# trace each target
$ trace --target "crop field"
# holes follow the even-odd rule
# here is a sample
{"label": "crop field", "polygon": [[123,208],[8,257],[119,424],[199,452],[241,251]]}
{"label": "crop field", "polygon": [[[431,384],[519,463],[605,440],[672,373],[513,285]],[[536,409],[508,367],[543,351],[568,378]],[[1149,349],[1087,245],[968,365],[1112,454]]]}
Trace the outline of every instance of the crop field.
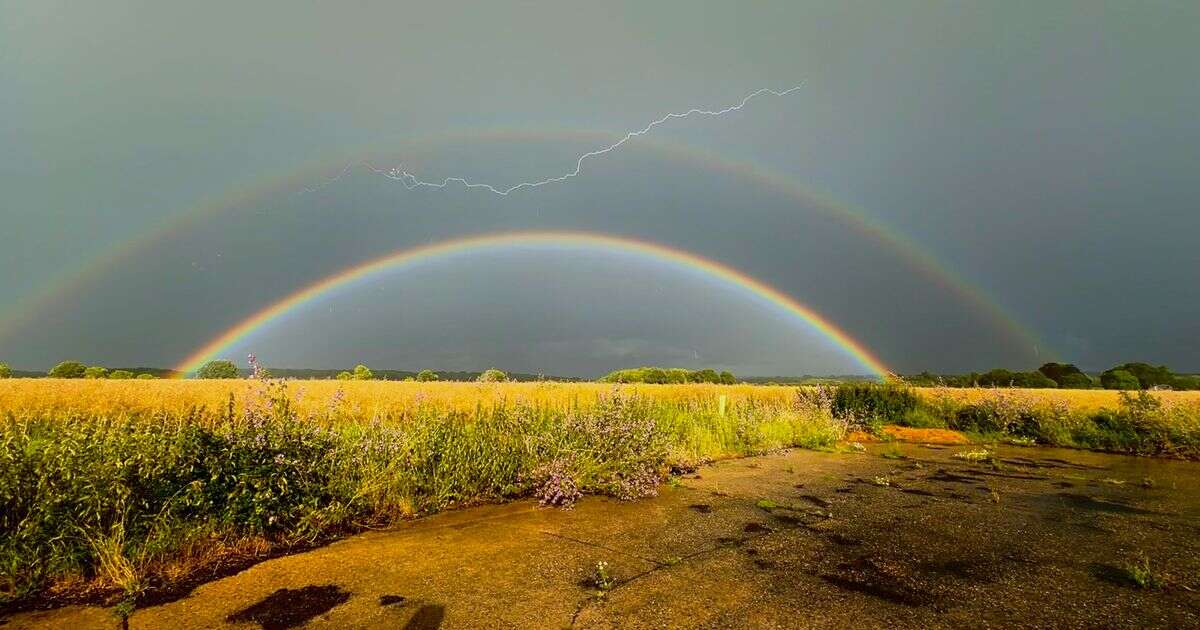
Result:
{"label": "crop field", "polygon": [[[604,396],[618,391],[665,403],[698,406],[717,405],[722,395],[729,405],[751,402],[772,405],[787,404],[796,396],[797,386],[688,384],[672,385],[534,382],[510,383],[299,380],[286,382],[294,408],[301,414],[321,414],[336,400],[361,418],[394,415],[418,406],[454,411],[472,411],[479,407],[512,406],[548,407],[561,410],[593,405]],[[29,414],[102,414],[180,412],[195,408],[214,410],[226,408],[232,395],[236,407],[257,396],[258,384],[245,380],[123,380],[47,379],[0,379],[0,413]],[[1079,412],[1118,408],[1121,392],[1106,390],[991,388],[912,388],[923,400],[944,400],[959,404],[976,404],[1002,395],[1038,406],[1061,404]],[[1153,395],[1167,405],[1200,405],[1200,391],[1160,391]]]}

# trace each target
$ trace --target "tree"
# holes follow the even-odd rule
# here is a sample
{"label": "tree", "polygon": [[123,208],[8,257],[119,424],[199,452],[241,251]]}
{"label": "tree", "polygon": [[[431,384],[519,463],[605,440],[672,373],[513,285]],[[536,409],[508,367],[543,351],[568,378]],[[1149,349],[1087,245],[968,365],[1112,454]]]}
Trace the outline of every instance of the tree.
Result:
{"label": "tree", "polygon": [[158,378],[155,375],[148,373],[142,373],[137,375],[136,380],[154,380]]}
{"label": "tree", "polygon": [[[1049,362],[1037,369],[1039,373],[1052,380],[1060,387],[1070,387],[1064,384],[1069,378],[1073,384],[1086,383],[1085,387],[1090,387],[1091,380],[1076,366],[1072,364]],[[1082,381],[1077,377],[1083,377]]]}
{"label": "tree", "polygon": [[723,384],[737,384],[737,379],[731,372],[727,371],[722,371],[719,376],[720,376],[720,382]]}
{"label": "tree", "polygon": [[1121,390],[1136,390],[1141,389],[1140,381],[1133,374],[1128,371],[1119,369],[1113,369],[1103,372],[1100,378],[1102,386],[1106,389]]}
{"label": "tree", "polygon": [[6,379],[12,377],[12,371],[9,365],[5,363],[0,362],[0,379]]}
{"label": "tree", "polygon": [[353,374],[348,371],[342,371],[338,373],[336,378],[339,380],[353,380]]}
{"label": "tree", "polygon": [[415,380],[419,382],[426,382],[437,381],[439,378],[437,374],[431,370],[426,369],[420,371],[416,376]]}
{"label": "tree", "polygon": [[108,376],[108,369],[100,366],[90,366],[85,369],[84,378],[91,379],[106,379]]}
{"label": "tree", "polygon": [[239,378],[239,373],[237,367],[233,362],[226,360],[211,360],[203,365],[196,373],[195,378],[202,379],[234,379]]}
{"label": "tree", "polygon": [[495,368],[491,368],[481,373],[477,380],[480,382],[502,382],[507,380],[507,374],[500,370]]}
{"label": "tree", "polygon": [[1060,388],[1079,389],[1092,389],[1095,385],[1092,378],[1081,372],[1076,374],[1066,374],[1059,383]]}
{"label": "tree", "polygon": [[83,378],[87,368],[83,363],[76,361],[63,361],[57,365],[48,372],[48,376],[54,378]]}
{"label": "tree", "polygon": [[360,364],[353,369],[352,378],[355,380],[373,380],[375,377],[372,371],[364,365]]}
{"label": "tree", "polygon": [[1156,387],[1170,387],[1174,385],[1176,377],[1166,365],[1154,366],[1139,362],[1133,362],[1116,366],[1111,370],[1120,370],[1132,374],[1138,381],[1142,389],[1150,389]]}
{"label": "tree", "polygon": [[114,370],[108,374],[108,378],[114,380],[125,380],[134,378],[134,374],[132,372],[125,370],[118,369]]}

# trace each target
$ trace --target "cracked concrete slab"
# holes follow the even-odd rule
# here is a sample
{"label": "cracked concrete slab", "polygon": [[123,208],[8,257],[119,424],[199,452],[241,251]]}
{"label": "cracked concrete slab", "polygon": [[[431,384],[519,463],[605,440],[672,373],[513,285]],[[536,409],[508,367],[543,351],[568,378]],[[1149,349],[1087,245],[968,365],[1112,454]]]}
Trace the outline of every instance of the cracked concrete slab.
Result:
{"label": "cracked concrete slab", "polygon": [[[620,628],[703,627],[945,627],[1002,625],[1121,625],[1193,627],[1200,624],[1200,527],[1200,465],[1060,450],[1003,448],[1004,460],[971,463],[953,458],[955,449],[869,446],[867,453],[790,452],[715,463],[662,488],[657,498],[631,502],[589,496],[573,510],[544,509],[528,502],[473,508],[426,518],[388,530],[360,534],[312,551],[265,561],[240,573],[200,586],[184,599],[136,611],[128,621],[131,628],[411,627]],[[114,628],[120,624],[110,610],[75,607],[13,616],[5,627]],[[1120,581],[1122,564],[1145,555],[1169,584],[1164,590],[1140,590]],[[601,594],[587,581],[599,561],[607,563],[615,585]]]}

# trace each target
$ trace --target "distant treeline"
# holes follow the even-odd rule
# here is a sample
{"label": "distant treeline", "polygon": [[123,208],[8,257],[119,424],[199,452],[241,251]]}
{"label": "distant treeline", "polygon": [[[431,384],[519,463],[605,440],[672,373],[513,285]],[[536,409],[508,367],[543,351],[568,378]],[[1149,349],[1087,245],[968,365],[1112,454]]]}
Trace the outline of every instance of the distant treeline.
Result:
{"label": "distant treeline", "polygon": [[664,368],[649,366],[618,370],[609,373],[601,378],[599,382],[616,383],[682,384],[687,383],[709,383],[732,384],[738,382],[735,376],[728,371],[718,372],[712,369],[690,370],[682,368]]}
{"label": "distant treeline", "polygon": [[[414,380],[462,381],[479,381],[484,371],[416,371],[372,369],[373,380],[391,380],[395,381]],[[273,378],[286,378],[308,380],[336,379],[345,370],[335,369],[305,369],[268,367],[267,370]],[[587,380],[580,378],[509,372],[505,372],[507,381],[529,382],[542,381],[577,382]],[[242,376],[250,376],[250,370],[238,370]],[[428,374],[433,374],[437,378],[429,378]]]}
{"label": "distant treeline", "polygon": [[1125,363],[1096,374],[1085,373],[1073,364],[1050,362],[1031,372],[1016,372],[1003,369],[994,369],[986,372],[955,375],[939,375],[926,372],[904,377],[908,383],[920,386],[941,385],[951,387],[1011,387],[1081,389],[1146,390],[1155,389],[1200,390],[1200,375],[1174,373],[1166,366],[1155,366],[1142,362]]}

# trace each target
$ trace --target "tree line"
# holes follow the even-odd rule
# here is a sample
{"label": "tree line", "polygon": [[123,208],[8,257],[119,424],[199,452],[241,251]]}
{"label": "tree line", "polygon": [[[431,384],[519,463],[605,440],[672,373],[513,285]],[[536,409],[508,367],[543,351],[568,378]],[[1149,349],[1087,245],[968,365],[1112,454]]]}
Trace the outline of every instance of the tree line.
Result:
{"label": "tree line", "polygon": [[905,377],[906,382],[920,386],[942,385],[952,387],[1013,387],[1036,388],[1138,390],[1166,389],[1183,390],[1200,390],[1200,375],[1175,373],[1165,365],[1156,366],[1141,362],[1122,363],[1096,375],[1085,373],[1072,363],[1049,362],[1030,372],[1011,371],[1004,369],[995,369],[982,373],[975,372],[958,375],[938,375],[927,372]]}

